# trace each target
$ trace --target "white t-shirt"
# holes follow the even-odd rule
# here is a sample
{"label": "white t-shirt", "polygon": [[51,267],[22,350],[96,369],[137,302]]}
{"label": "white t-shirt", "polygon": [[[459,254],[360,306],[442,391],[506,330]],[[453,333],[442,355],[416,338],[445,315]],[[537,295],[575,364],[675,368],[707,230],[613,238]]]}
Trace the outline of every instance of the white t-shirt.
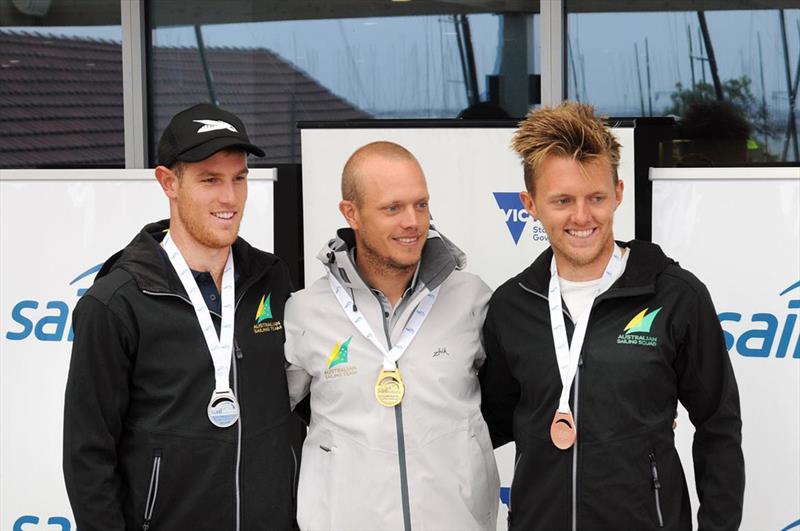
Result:
{"label": "white t-shirt", "polygon": [[[587,281],[570,281],[559,276],[559,283],[562,297],[566,306],[572,317],[573,323],[577,320],[592,300],[592,295],[596,287],[600,282],[603,277]],[[612,283],[616,281],[624,272],[631,250],[623,248],[623,255],[620,267],[615,277],[613,278]]]}

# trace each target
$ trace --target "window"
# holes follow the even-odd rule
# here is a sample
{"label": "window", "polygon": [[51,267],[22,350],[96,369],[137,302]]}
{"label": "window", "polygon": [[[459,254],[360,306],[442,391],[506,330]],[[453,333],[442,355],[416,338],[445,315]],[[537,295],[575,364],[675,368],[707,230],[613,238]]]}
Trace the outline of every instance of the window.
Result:
{"label": "window", "polygon": [[725,7],[726,11],[667,11],[669,2],[650,2],[645,4],[654,11],[625,12],[629,4],[640,10],[645,3],[622,3],[604,2],[608,12],[598,12],[592,2],[567,1],[567,61],[565,73],[568,98],[592,103],[604,113],[613,116],[655,116],[674,115],[679,118],[677,135],[693,142],[694,147],[681,146],[680,138],[672,143],[674,159],[678,162],[695,163],[685,150],[695,153],[701,138],[714,153],[714,163],[773,162],[798,161],[797,113],[789,102],[796,99],[800,61],[800,9],[738,9],[751,2],[695,2],[698,8]]}
{"label": "window", "polygon": [[252,139],[267,151],[266,164],[299,162],[299,139],[296,122],[385,118],[455,118],[466,108],[485,116],[523,116],[538,95],[538,18],[533,13],[539,2],[515,0],[491,2],[491,13],[481,1],[447,2],[427,1],[401,2],[295,2],[240,0],[227,2],[223,13],[218,2],[199,0],[190,12],[170,1],[150,0],[148,14],[151,33],[149,88],[152,112],[151,153],[170,116],[184,107],[209,100],[242,116]]}
{"label": "window", "polygon": [[2,25],[0,29],[0,168],[43,168],[124,167],[123,100],[120,7],[119,0],[93,0],[91,12],[72,9],[64,3],[9,2],[3,9]]}

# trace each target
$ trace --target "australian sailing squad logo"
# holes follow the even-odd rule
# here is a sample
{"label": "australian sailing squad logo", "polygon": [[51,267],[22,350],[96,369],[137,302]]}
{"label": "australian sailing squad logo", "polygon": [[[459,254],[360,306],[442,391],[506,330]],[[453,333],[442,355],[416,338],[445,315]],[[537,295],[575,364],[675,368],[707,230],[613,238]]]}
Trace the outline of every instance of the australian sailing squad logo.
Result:
{"label": "australian sailing squad logo", "polygon": [[623,344],[656,347],[658,338],[649,334],[654,320],[662,308],[660,307],[652,311],[648,312],[649,308],[645,308],[630,320],[623,330],[623,334],[620,334],[617,339],[617,344]]}
{"label": "australian sailing squad logo", "polygon": [[270,302],[271,294],[270,292],[269,294],[263,295],[258,307],[255,318],[255,322],[252,330],[257,334],[267,332],[277,332],[283,330],[282,323],[273,319]]}
{"label": "australian sailing squad logo", "polygon": [[353,336],[349,336],[344,342],[337,341],[334,346],[329,356],[326,361],[326,369],[324,373],[326,379],[331,379],[345,376],[349,376],[357,373],[357,366],[349,364],[349,347]]}

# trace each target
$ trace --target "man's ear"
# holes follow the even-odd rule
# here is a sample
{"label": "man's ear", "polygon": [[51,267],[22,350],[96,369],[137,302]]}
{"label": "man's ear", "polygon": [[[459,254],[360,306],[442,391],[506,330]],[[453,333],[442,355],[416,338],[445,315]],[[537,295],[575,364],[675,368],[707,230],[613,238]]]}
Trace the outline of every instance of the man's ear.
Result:
{"label": "man's ear", "polygon": [[339,204],[339,209],[341,213],[344,217],[351,229],[356,230],[359,228],[359,220],[358,209],[353,201],[346,200],[342,200]]}
{"label": "man's ear", "polygon": [[535,219],[537,219],[536,207],[531,194],[526,191],[522,191],[519,195],[522,203],[525,209],[529,214],[529,215]]}
{"label": "man's ear", "polygon": [[619,179],[615,187],[615,202],[616,200],[615,211],[619,206],[623,199],[624,186],[624,182],[620,179]]}
{"label": "man's ear", "polygon": [[177,196],[177,190],[179,185],[178,178],[174,171],[167,167],[162,165],[160,165],[155,168],[155,176],[166,196],[171,199],[175,199]]}

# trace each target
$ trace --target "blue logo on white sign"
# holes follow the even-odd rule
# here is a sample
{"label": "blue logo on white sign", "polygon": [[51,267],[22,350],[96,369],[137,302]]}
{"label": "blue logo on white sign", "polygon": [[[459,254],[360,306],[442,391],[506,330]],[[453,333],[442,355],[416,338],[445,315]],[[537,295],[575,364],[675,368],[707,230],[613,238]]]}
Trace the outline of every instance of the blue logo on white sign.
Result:
{"label": "blue logo on white sign", "polygon": [[[24,515],[17,518],[13,525],[13,531],[32,531],[35,529],[39,529],[40,517],[33,515]],[[47,519],[48,529],[54,529],[49,526],[59,526],[60,531],[70,531],[71,527],[71,523],[68,518],[61,516],[52,516]]]}
{"label": "blue logo on white sign", "polygon": [[524,207],[519,196],[519,192],[494,192],[493,194],[498,206],[505,213],[505,222],[512,237],[515,244],[518,244],[519,240],[528,220],[530,216]]}
{"label": "blue logo on white sign", "polygon": [[[789,295],[786,305],[786,315],[782,316],[766,312],[754,312],[747,322],[742,323],[747,329],[736,338],[731,330],[722,329],[728,351],[735,348],[740,356],[758,358],[785,358],[789,356],[794,359],[800,359],[800,334],[794,334],[800,306],[800,279],[780,292],[778,296],[782,297],[795,291],[794,297]],[[742,322],[744,317],[742,313],[736,312],[721,312],[718,317],[724,329],[725,323]]]}
{"label": "blue logo on white sign", "polygon": [[[26,299],[15,304],[11,311],[11,320],[20,327],[16,330],[9,330],[6,334],[7,339],[13,341],[20,341],[26,339],[33,334],[38,341],[73,341],[73,332],[70,326],[68,333],[65,334],[69,320],[70,307],[66,301],[62,300],[39,301],[34,299]],[[97,264],[80,274],[68,284],[71,286],[100,270],[102,264]],[[79,298],[87,291],[88,287],[77,288],[75,294]]]}

